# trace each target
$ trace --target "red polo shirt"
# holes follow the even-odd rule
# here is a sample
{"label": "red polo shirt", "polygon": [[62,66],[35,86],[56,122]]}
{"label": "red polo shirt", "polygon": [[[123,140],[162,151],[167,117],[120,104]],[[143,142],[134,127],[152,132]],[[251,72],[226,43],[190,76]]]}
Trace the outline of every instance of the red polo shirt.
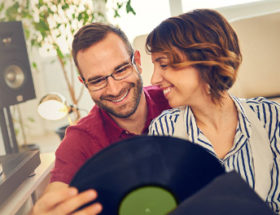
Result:
{"label": "red polo shirt", "polygon": [[[51,182],[56,181],[60,181],[69,184],[73,176],[84,163],[96,153],[115,142],[131,137],[135,135],[119,127],[106,112],[95,105],[88,115],[79,121],[77,125],[68,127],[64,138],[56,152],[55,166],[51,173]],[[151,121],[156,117],[164,110],[168,109],[170,107],[162,92],[159,88],[152,86],[144,87],[144,91],[148,107],[148,113],[146,122],[142,134],[146,134]]]}

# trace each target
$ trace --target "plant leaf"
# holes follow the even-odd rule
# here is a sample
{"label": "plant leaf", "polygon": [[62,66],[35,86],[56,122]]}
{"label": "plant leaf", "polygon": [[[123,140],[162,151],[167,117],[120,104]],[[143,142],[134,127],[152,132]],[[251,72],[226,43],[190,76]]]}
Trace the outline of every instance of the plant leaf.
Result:
{"label": "plant leaf", "polygon": [[36,62],[32,62],[32,66],[35,70],[36,69],[38,68]]}
{"label": "plant leaf", "polygon": [[129,1],[126,3],[126,12],[129,13],[131,12],[133,15],[136,15],[136,13],[132,7],[131,4],[131,0],[127,0]]}

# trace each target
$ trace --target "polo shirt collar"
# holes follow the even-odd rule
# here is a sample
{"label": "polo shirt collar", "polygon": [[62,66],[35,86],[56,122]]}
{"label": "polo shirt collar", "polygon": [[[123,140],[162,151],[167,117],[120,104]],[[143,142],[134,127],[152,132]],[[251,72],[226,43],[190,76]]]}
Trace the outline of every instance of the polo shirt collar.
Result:
{"label": "polo shirt collar", "polygon": [[151,97],[149,93],[148,93],[146,88],[143,88],[146,100],[147,107],[148,111],[146,120],[144,128],[142,132],[142,134],[146,134],[148,133],[150,124],[153,119],[159,115],[158,110],[160,108],[154,108],[160,105],[156,103]]}
{"label": "polo shirt collar", "polygon": [[[111,142],[115,142],[116,140],[123,139],[124,136],[130,137],[128,136],[133,136],[136,134],[131,133],[124,129],[119,126],[112,118],[107,112],[100,108],[99,107],[100,114],[103,120],[103,125],[105,130],[107,134],[110,134],[108,138],[110,141]],[[147,133],[151,121],[155,116],[155,110],[151,110],[154,108],[150,108],[154,105],[156,105],[155,103],[150,96],[145,88],[143,88],[143,89],[146,99],[148,110],[147,119],[143,130],[142,133]]]}
{"label": "polo shirt collar", "polygon": [[105,134],[109,134],[108,137],[110,143],[114,142],[120,138],[123,133],[125,133],[125,130],[118,126],[117,124],[107,112],[102,109],[98,109],[100,110],[100,112],[103,122],[103,126],[105,130]]}

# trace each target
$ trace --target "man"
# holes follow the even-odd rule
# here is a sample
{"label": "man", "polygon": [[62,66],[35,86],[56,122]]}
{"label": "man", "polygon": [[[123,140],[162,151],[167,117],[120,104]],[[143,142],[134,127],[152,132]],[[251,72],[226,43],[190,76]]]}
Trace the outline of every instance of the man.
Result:
{"label": "man", "polygon": [[[91,201],[96,198],[97,194],[94,190],[91,190],[78,194],[77,190],[68,186],[72,178],[79,168],[93,155],[102,149],[117,141],[136,135],[144,134],[148,132],[148,127],[152,119],[159,115],[164,110],[170,107],[159,88],[151,87],[143,88],[140,74],[142,70],[139,50],[134,52],[126,36],[121,30],[111,26],[97,23],[93,23],[83,27],[76,34],[73,43],[73,57],[80,74],[80,80],[87,88],[95,104],[89,115],[84,118],[76,125],[68,128],[64,139],[56,152],[56,157],[55,166],[52,172],[51,178],[51,182],[47,188],[45,194],[38,200],[33,209],[32,214],[67,214],[71,213],[84,204]],[[100,204],[95,204],[89,206],[76,214],[96,214],[100,212],[102,208]]]}

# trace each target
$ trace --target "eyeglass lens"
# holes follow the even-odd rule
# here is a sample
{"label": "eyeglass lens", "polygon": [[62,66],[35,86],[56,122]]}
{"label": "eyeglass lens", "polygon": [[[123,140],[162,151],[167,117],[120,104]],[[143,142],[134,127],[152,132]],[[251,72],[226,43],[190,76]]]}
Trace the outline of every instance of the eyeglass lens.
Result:
{"label": "eyeglass lens", "polygon": [[110,75],[100,78],[99,78],[96,80],[88,81],[90,82],[86,83],[88,88],[90,91],[94,91],[99,90],[107,86],[108,82],[107,78],[111,77],[115,80],[122,80],[128,77],[133,71],[133,67],[132,63],[128,63],[130,64],[125,65],[116,71],[115,71]]}

